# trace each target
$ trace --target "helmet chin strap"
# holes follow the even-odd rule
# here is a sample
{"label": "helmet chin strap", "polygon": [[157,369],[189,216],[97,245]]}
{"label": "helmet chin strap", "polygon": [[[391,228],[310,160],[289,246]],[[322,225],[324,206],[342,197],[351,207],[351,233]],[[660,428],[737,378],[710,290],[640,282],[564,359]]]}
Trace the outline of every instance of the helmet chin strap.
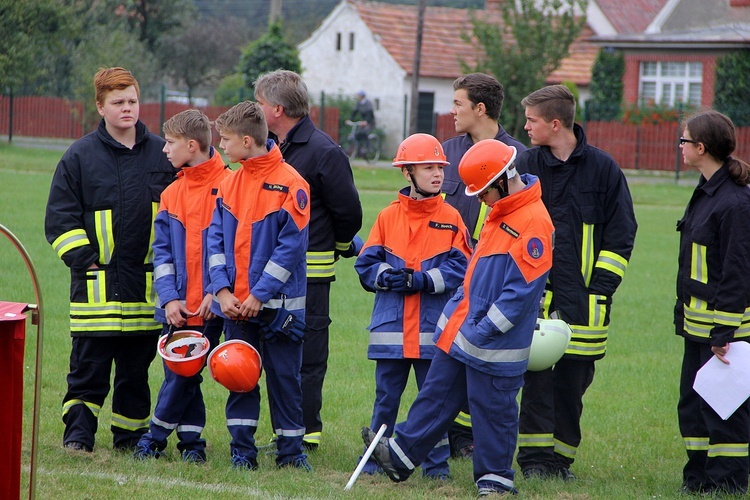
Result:
{"label": "helmet chin strap", "polygon": [[413,175],[409,171],[409,177],[413,187],[416,192],[420,195],[425,198],[433,197],[439,195],[441,191],[439,191],[435,193],[429,193],[421,189],[418,185]]}
{"label": "helmet chin strap", "polygon": [[517,172],[515,168],[511,169],[507,170],[497,179],[503,182],[496,182],[496,186],[502,183],[503,188],[497,187],[501,199],[505,198],[510,194],[508,190],[509,188],[509,180],[517,175]]}

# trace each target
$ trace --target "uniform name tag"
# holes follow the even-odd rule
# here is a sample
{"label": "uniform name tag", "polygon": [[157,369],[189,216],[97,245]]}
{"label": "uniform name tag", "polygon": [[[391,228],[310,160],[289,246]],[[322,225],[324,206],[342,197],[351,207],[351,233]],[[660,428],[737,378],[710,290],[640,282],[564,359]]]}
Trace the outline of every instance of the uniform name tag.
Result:
{"label": "uniform name tag", "polygon": [[434,229],[443,230],[448,230],[452,231],[457,234],[459,228],[455,225],[447,223],[443,223],[431,221],[429,223],[429,227]]}
{"label": "uniform name tag", "polygon": [[288,187],[283,185],[277,184],[264,183],[263,185],[263,189],[272,191],[276,191],[280,192],[287,193],[289,189]]}
{"label": "uniform name tag", "polygon": [[515,238],[518,238],[520,235],[520,233],[509,226],[504,222],[502,222],[500,228]]}

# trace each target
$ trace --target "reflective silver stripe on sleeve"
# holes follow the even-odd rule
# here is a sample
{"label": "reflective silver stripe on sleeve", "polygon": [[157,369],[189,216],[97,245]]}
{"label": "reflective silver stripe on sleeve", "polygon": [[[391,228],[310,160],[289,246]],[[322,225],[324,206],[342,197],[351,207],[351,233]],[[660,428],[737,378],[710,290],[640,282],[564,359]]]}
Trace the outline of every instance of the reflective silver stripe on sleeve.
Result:
{"label": "reflective silver stripe on sleeve", "polygon": [[498,308],[493,304],[488,311],[487,316],[501,333],[505,333],[515,326],[510,322]]}
{"label": "reflective silver stripe on sleeve", "polygon": [[154,269],[154,280],[157,280],[165,276],[170,275],[175,275],[175,267],[173,263],[166,263],[158,266]]}
{"label": "reflective silver stripe on sleeve", "polygon": [[268,261],[263,271],[269,274],[283,283],[286,283],[290,276],[291,276],[291,272],[281,266],[280,266],[272,261]]}
{"label": "reflective silver stripe on sleeve", "polygon": [[211,255],[209,258],[209,268],[212,268],[219,265],[226,265],[226,259],[225,254],[214,254],[216,255]]}
{"label": "reflective silver stripe on sleeve", "polygon": [[435,291],[432,293],[437,294],[442,294],[445,290],[445,283],[442,274],[438,269],[434,268],[429,270],[425,272],[432,278],[434,285]]}

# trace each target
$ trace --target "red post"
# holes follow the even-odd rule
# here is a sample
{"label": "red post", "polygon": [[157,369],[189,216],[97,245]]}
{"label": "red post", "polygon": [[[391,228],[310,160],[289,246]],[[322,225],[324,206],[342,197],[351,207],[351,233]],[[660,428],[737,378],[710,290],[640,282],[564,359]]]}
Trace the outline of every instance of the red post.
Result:
{"label": "red post", "polygon": [[4,404],[0,405],[0,435],[0,471],[8,471],[0,475],[0,498],[20,498],[23,406],[23,376],[25,333],[25,324],[27,304],[0,302],[0,379],[5,395]]}

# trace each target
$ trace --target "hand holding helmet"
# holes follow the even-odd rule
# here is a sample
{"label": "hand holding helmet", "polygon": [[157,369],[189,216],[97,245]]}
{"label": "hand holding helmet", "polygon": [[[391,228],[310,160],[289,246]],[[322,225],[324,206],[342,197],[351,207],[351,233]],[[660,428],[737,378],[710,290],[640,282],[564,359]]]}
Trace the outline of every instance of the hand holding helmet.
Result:
{"label": "hand holding helmet", "polygon": [[296,343],[302,342],[305,332],[306,324],[292,313],[284,308],[275,309],[265,308],[260,311],[258,316],[261,326],[261,334],[268,342],[274,342],[279,339],[284,340],[289,340]]}

